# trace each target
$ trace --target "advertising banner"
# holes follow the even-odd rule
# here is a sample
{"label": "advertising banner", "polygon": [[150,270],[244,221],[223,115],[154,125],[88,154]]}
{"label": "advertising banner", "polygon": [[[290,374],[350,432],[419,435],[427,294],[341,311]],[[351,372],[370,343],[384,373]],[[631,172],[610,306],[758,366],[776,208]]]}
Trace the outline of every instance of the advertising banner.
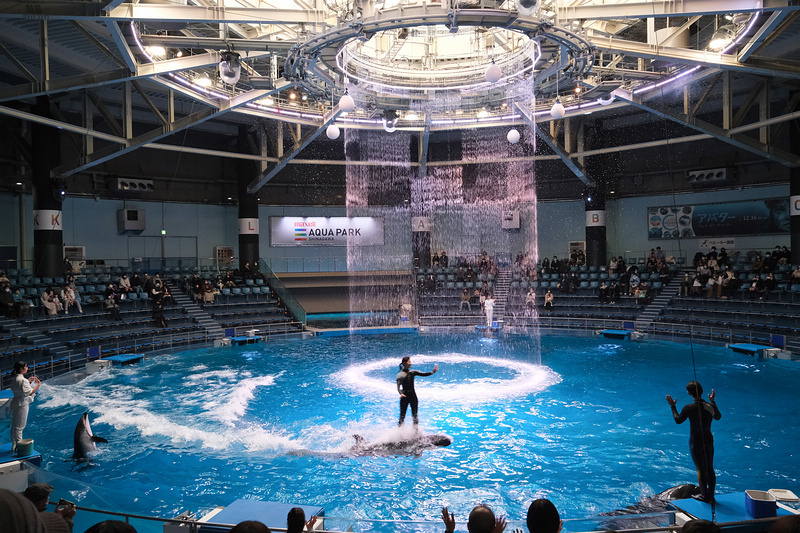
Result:
{"label": "advertising banner", "polygon": [[371,217],[270,217],[271,241],[271,246],[371,246],[384,244],[384,227],[383,218]]}
{"label": "advertising banner", "polygon": [[775,234],[788,233],[790,229],[790,202],[788,198],[732,202],[713,204],[649,207],[647,211],[648,227],[648,239],[653,240],[684,238],[693,238]]}

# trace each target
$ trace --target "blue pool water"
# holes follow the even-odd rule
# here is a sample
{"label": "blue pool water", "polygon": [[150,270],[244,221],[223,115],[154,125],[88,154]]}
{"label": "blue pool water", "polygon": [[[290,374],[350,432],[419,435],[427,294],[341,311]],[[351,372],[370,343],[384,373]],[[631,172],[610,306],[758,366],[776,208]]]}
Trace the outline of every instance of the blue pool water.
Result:
{"label": "blue pool water", "polygon": [[[75,385],[44,384],[31,410],[26,437],[33,438],[57,484],[81,505],[168,517],[185,510],[208,509],[241,498],[320,505],[329,517],[344,517],[358,530],[379,528],[365,520],[438,520],[444,504],[463,519],[478,501],[515,520],[522,520],[529,501],[540,496],[552,499],[565,518],[584,517],[634,504],[639,499],[678,484],[697,482],[688,450],[688,425],[675,425],[664,395],[671,394],[683,405],[689,401],[684,384],[696,376],[709,393],[714,387],[723,419],[714,423],[718,493],[784,487],[800,493],[796,414],[800,409],[800,365],[757,360],[723,349],[670,343],[617,341],[600,338],[543,337],[540,355],[532,339],[516,335],[484,340],[473,335],[424,335],[360,336],[272,341],[262,345],[196,350],[153,358],[139,365],[102,371]],[[399,360],[409,354],[416,369],[428,371],[438,362],[441,370],[433,376],[417,378],[422,432],[444,432],[454,438],[452,446],[413,456],[350,457],[346,455],[356,432],[371,441],[397,439],[398,398],[394,381]],[[71,463],[73,429],[83,411],[89,411],[94,433],[107,438],[88,467]]]}

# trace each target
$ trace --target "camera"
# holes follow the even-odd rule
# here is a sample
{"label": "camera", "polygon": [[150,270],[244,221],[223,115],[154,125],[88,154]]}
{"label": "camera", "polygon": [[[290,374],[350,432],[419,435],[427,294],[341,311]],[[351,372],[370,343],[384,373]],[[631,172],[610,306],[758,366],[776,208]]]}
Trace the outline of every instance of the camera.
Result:
{"label": "camera", "polygon": [[57,502],[57,507],[60,508],[75,507],[75,503],[62,498]]}

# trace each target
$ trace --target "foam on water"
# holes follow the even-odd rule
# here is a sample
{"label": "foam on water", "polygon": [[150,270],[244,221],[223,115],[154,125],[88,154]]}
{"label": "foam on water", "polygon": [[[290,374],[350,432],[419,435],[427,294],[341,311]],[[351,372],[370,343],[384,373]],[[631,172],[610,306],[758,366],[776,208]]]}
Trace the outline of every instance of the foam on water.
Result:
{"label": "foam on water", "polygon": [[[465,404],[478,403],[526,395],[539,392],[561,381],[560,376],[546,367],[515,360],[467,355],[458,353],[444,353],[434,356],[420,354],[412,356],[412,363],[417,366],[420,362],[424,365],[439,364],[438,380],[417,381],[416,389],[424,389],[425,399]],[[398,369],[397,358],[386,358],[368,363],[352,365],[334,375],[334,379],[355,392],[368,397],[378,394],[384,397],[396,398],[398,394],[395,382],[387,380],[383,371],[390,369]],[[459,376],[457,380],[447,379],[448,368],[466,364],[490,367],[512,371],[513,375],[509,380],[499,377],[487,377],[485,372],[470,376]],[[433,368],[426,368],[420,371],[428,372]]]}

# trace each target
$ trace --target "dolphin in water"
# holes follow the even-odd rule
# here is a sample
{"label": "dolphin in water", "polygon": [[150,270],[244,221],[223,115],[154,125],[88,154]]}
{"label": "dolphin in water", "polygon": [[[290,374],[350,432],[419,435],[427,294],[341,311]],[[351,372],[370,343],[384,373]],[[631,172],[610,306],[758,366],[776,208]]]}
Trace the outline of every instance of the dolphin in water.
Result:
{"label": "dolphin in water", "polygon": [[[672,487],[652,496],[644,498],[637,503],[629,506],[624,509],[620,509],[609,512],[601,513],[600,516],[617,517],[635,515],[646,515],[666,512],[675,508],[669,503],[674,500],[688,499],[700,494],[700,490],[698,486],[691,484],[684,484]],[[601,523],[602,529],[613,530],[659,527],[656,520],[646,516],[639,519],[635,518],[619,519],[609,518],[609,520]]]}
{"label": "dolphin in water", "polygon": [[452,438],[444,434],[426,434],[416,433],[412,436],[392,441],[367,442],[362,436],[357,434],[353,435],[356,442],[354,446],[350,449],[350,454],[356,456],[375,456],[404,455],[417,457],[421,456],[423,451],[448,446],[452,443]]}
{"label": "dolphin in water", "polygon": [[290,454],[299,456],[308,455],[321,455],[329,457],[340,457],[385,456],[407,456],[420,457],[423,451],[448,446],[454,441],[450,436],[443,434],[429,434],[415,433],[410,436],[404,436],[394,440],[383,440],[370,442],[360,435],[354,433],[355,444],[346,451],[342,452],[318,452],[310,450],[295,450]]}
{"label": "dolphin in water", "polygon": [[109,442],[104,438],[94,435],[92,432],[87,412],[82,415],[76,426],[74,433],[74,452],[72,458],[80,460],[86,460],[90,452],[96,451],[96,443],[100,442],[105,443]]}

